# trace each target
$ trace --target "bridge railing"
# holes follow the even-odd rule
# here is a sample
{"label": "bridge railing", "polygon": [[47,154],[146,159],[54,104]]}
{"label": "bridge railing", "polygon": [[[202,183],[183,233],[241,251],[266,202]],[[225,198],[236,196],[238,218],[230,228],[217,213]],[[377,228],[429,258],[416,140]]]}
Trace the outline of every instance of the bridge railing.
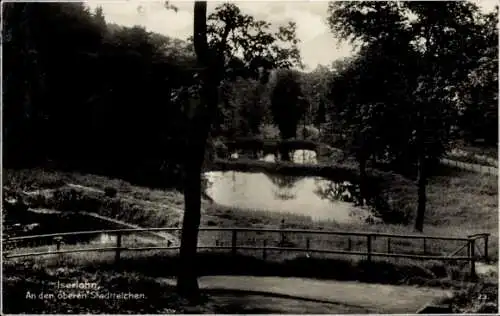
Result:
{"label": "bridge railing", "polygon": [[[219,233],[207,244],[199,244],[197,249],[210,250],[229,250],[234,256],[240,251],[256,251],[261,253],[264,260],[273,252],[312,253],[348,256],[363,256],[369,263],[374,257],[391,258],[403,258],[417,260],[460,261],[469,262],[471,274],[475,274],[475,262],[481,260],[488,260],[488,247],[489,233],[479,234],[463,237],[447,237],[423,235],[409,235],[384,233],[291,229],[243,228],[231,228],[201,227],[199,232],[212,233]],[[178,244],[174,244],[171,240],[166,240],[167,244],[150,246],[123,245],[123,235],[145,232],[163,232],[169,234],[179,234],[182,228],[130,228],[128,229],[114,229],[70,232],[14,237],[4,239],[4,246],[11,245],[38,240],[51,240],[56,246],[54,251],[34,251],[29,248],[12,249],[3,253],[5,259],[23,257],[41,256],[68,253],[114,251],[116,263],[120,261],[121,253],[125,251],[176,250],[180,248]],[[64,237],[98,235],[105,234],[115,236],[115,246],[88,247],[73,249],[62,249]],[[432,252],[431,243],[436,241],[460,244],[454,251],[447,254]],[[398,244],[395,240],[403,241],[407,243],[411,242],[412,253],[406,253],[398,252]],[[332,239],[328,241],[326,237],[341,237],[342,244],[336,239],[337,247],[333,248]],[[322,240],[325,247],[315,247],[311,244],[320,245]],[[268,234],[274,234],[278,238],[270,238]],[[467,255],[457,255],[465,250]],[[243,242],[250,236],[254,236],[246,240],[251,242]],[[313,240],[310,236],[317,236]],[[18,252],[25,249],[27,252]]]}

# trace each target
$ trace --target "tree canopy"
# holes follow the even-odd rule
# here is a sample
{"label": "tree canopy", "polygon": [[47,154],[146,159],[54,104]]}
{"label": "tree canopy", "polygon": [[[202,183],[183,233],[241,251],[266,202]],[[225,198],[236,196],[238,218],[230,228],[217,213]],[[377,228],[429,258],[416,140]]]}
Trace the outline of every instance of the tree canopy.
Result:
{"label": "tree canopy", "polygon": [[[388,1],[366,2],[351,2],[342,1],[329,3],[329,24],[332,30],[344,40],[349,41],[361,47],[360,53],[333,79],[331,95],[345,131],[349,131],[354,148],[362,164],[369,155],[384,156],[401,164],[403,170],[416,165],[419,181],[419,209],[417,213],[416,229],[421,230],[425,206],[425,185],[428,174],[427,168],[430,162],[436,161],[442,156],[457,137],[455,131],[464,112],[460,110],[459,95],[472,90],[470,81],[473,77],[479,61],[497,63],[493,58],[482,57],[488,50],[495,51],[492,46],[497,44],[493,39],[494,18],[490,15],[484,16],[472,2],[392,2]],[[498,80],[490,74],[483,82]],[[494,140],[496,129],[490,128],[489,133]],[[486,115],[487,120],[492,121],[492,115]],[[496,92],[489,98],[494,100]],[[483,113],[488,112],[486,106]],[[466,128],[462,119],[462,127]],[[475,108],[471,105],[465,108]]]}

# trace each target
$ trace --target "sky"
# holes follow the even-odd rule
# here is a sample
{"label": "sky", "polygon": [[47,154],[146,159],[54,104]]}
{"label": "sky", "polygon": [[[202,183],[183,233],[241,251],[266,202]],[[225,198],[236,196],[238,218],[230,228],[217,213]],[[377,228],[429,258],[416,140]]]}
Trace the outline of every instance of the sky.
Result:
{"label": "sky", "polygon": [[[353,55],[353,49],[351,45],[339,41],[330,31],[326,22],[328,1],[279,1],[236,1],[243,13],[253,15],[255,18],[265,20],[274,24],[284,24],[291,20],[297,23],[297,36],[300,40],[299,49],[307,71],[312,70],[319,65],[330,65],[335,60]],[[179,9],[177,13],[164,7],[164,1],[154,0],[134,0],[106,2],[95,0],[89,0],[86,4],[93,9],[101,5],[107,22],[127,26],[141,25],[150,31],[185,40],[193,33],[193,1],[172,1],[171,3]],[[485,12],[490,10],[499,2],[496,0],[474,0]],[[223,3],[223,1],[208,1],[208,13],[212,12],[215,7]]]}

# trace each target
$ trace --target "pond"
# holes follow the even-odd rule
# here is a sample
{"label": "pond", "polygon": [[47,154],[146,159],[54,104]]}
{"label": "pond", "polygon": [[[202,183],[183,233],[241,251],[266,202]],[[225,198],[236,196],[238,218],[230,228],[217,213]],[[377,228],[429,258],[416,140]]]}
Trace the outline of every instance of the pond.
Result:
{"label": "pond", "polygon": [[[361,200],[359,186],[348,182],[337,183],[320,177],[303,177],[244,172],[228,171],[222,172],[216,171],[204,173],[209,183],[206,192],[216,203],[226,206],[241,208],[296,214],[310,217],[314,220],[343,222],[364,222],[368,219],[376,220],[368,209],[357,206]],[[298,163],[317,164],[316,152],[308,150],[296,150],[291,153],[292,161]],[[276,162],[276,155],[268,154],[261,156],[259,160],[270,162]]]}
{"label": "pond", "polygon": [[216,171],[204,173],[208,181],[207,193],[215,202],[221,205],[240,208],[298,214],[310,217],[314,220],[326,220],[340,222],[350,222],[365,221],[372,213],[368,210],[355,205],[359,197],[359,187],[348,182],[338,183],[318,177],[305,177],[274,175],[268,174],[230,171],[220,172]]}

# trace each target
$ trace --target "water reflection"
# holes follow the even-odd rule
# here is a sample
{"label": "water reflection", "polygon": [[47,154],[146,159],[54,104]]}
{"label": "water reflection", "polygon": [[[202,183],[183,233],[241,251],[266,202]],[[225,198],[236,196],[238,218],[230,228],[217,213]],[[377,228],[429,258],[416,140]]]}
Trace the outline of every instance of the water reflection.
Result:
{"label": "water reflection", "polygon": [[308,216],[316,220],[332,220],[340,222],[348,222],[364,220],[369,214],[367,210],[357,207],[351,202],[356,190],[354,186],[346,184],[336,184],[326,179],[315,177],[299,177],[268,175],[261,173],[230,172],[209,172],[205,174],[210,183],[207,189],[207,194],[213,198],[216,203],[223,205],[250,209],[263,210],[287,213],[293,213]]}
{"label": "water reflection", "polygon": [[276,198],[282,200],[288,200],[296,198],[296,194],[293,189],[294,189],[297,182],[302,179],[302,177],[286,176],[281,176],[266,174],[269,179],[275,186],[273,192]]}
{"label": "water reflection", "polygon": [[366,205],[366,200],[361,196],[361,192],[359,186],[353,184],[347,181],[340,183],[329,181],[323,181],[319,183],[315,192],[317,194],[321,197],[325,199],[334,200],[338,200],[346,202],[354,203],[356,205]]}
{"label": "water reflection", "polygon": [[[111,223],[102,221],[86,215],[81,214],[61,212],[47,213],[42,213],[25,210],[17,212],[7,212],[5,217],[4,230],[4,234],[10,237],[16,237],[34,235],[38,235],[76,231],[115,229],[122,228],[116,226]],[[67,245],[84,244],[115,245],[118,237],[114,234],[102,233],[97,234],[69,235],[63,237],[62,243]],[[55,250],[56,245],[56,241],[54,237],[49,237],[40,239],[19,241],[8,245],[8,249],[20,247],[34,247],[50,245],[50,249]],[[144,244],[155,244],[161,241],[159,238],[153,238],[144,233],[123,234],[123,243]]]}

